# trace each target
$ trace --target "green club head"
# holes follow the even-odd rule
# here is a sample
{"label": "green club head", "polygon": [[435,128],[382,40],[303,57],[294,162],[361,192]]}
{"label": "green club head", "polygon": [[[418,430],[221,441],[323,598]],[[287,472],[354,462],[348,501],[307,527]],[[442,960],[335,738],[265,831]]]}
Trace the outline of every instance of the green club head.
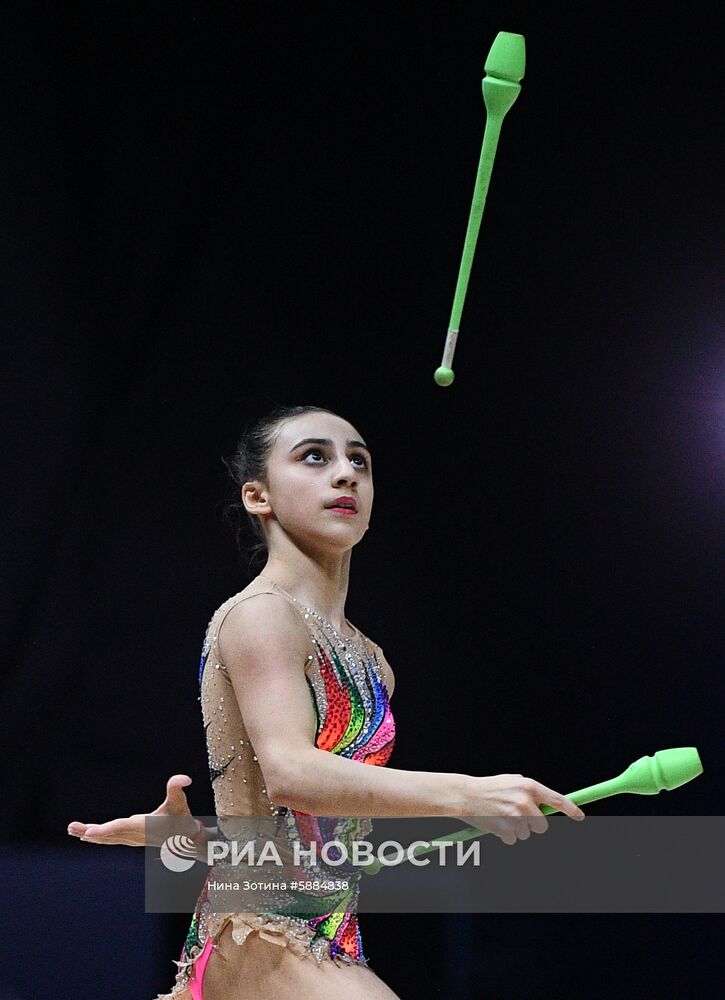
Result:
{"label": "green club head", "polygon": [[520,82],[525,72],[525,43],[523,35],[501,31],[497,34],[485,63],[485,71],[488,76],[516,83]]}
{"label": "green club head", "polygon": [[482,82],[484,102],[489,118],[501,121],[516,100],[521,90],[520,81],[523,77],[525,68],[525,41],[522,35],[505,32],[499,32],[489,52],[485,65],[486,75]]}
{"label": "green club head", "polygon": [[636,794],[656,794],[662,790],[672,790],[688,782],[702,773],[703,767],[697,749],[693,747],[685,747],[658,751],[654,755],[643,757],[631,764],[615,781],[621,785],[621,792],[630,792]]}

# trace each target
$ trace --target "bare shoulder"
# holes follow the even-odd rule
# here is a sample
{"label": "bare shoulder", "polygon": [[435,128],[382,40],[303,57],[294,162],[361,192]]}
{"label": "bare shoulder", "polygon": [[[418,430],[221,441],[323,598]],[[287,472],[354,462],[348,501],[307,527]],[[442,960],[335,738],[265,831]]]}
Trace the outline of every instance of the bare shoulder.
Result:
{"label": "bare shoulder", "polygon": [[225,616],[219,628],[218,637],[219,652],[225,663],[246,652],[265,650],[286,650],[291,653],[305,653],[309,644],[309,634],[296,609],[281,595],[264,590],[253,582],[242,593],[242,597]]}

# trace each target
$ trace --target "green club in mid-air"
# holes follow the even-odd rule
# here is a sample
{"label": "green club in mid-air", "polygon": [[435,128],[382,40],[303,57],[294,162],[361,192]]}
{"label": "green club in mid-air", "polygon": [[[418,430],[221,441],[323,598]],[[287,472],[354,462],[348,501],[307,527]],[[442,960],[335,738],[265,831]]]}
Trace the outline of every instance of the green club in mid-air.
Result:
{"label": "green club in mid-air", "polygon": [[498,32],[485,63],[486,75],[482,81],[483,93],[487,116],[483,142],[461,262],[441,365],[435,372],[435,382],[441,386],[449,386],[454,378],[452,365],[467,288],[503,119],[516,100],[521,89],[520,82],[525,72],[525,44],[523,35],[506,32]]}

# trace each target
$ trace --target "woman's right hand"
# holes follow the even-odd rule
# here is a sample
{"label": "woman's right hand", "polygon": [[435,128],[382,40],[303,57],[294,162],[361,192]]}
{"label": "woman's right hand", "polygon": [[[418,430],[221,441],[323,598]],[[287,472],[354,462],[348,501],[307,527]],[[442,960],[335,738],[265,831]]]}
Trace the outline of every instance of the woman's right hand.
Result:
{"label": "woman's right hand", "polygon": [[183,824],[185,816],[189,818],[189,834],[195,833],[199,828],[190,811],[183,788],[191,784],[192,780],[188,775],[179,774],[171,777],[167,783],[165,800],[153,812],[146,814],[136,814],[99,824],[89,824],[78,821],[71,822],[67,829],[68,835],[79,837],[82,841],[101,844],[118,844],[130,846],[160,846],[162,842],[147,845],[145,840],[146,818],[150,816],[170,816],[179,817]]}
{"label": "woman's right hand", "polygon": [[509,846],[520,840],[527,840],[532,832],[542,834],[548,829],[548,822],[538,805],[546,804],[578,821],[585,819],[585,813],[570,799],[535,780],[519,774],[501,774],[474,778],[473,801],[481,815],[467,817],[472,825],[495,835]]}

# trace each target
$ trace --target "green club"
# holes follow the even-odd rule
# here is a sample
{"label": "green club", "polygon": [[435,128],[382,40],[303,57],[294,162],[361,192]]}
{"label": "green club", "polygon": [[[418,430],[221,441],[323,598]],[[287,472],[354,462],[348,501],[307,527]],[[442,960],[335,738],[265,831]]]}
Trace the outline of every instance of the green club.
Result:
{"label": "green club", "polygon": [[487,116],[483,142],[461,262],[441,365],[433,377],[439,386],[449,386],[454,378],[452,365],[468,283],[503,119],[516,100],[521,89],[519,81],[523,78],[525,69],[525,44],[523,35],[499,31],[489,52],[485,65],[486,75],[482,82],[484,100]]}
{"label": "green club", "polygon": [[[633,763],[619,776],[572,793],[565,796],[579,806],[615,795],[627,793],[645,795],[657,794],[662,790],[672,790],[692,780],[704,771],[697,749],[692,746],[658,751],[653,756],[644,756]],[[420,845],[412,852],[415,857],[437,850],[439,843],[459,842],[485,835],[486,831],[473,827],[466,827],[448,836],[435,839],[427,845]],[[362,869],[369,874],[376,874],[382,867],[378,859],[373,859]],[[558,810],[544,804],[540,809],[543,814],[552,814]]]}

